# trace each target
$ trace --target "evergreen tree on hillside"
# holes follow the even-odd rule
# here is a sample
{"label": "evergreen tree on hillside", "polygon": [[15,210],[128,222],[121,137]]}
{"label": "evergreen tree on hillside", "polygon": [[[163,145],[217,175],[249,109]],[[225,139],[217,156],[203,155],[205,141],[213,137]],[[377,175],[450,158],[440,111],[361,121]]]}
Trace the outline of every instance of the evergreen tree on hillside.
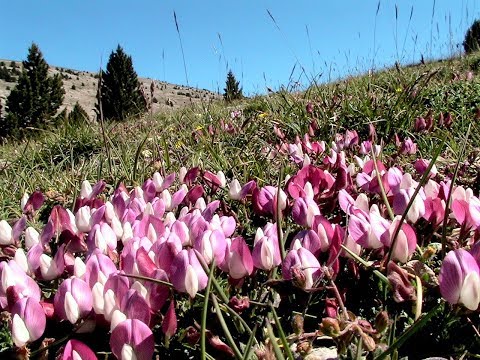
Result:
{"label": "evergreen tree on hillside", "polygon": [[47,76],[49,67],[37,45],[33,43],[29,49],[27,60],[23,61],[23,70],[19,76],[17,84],[8,97],[6,103],[6,109],[7,113],[6,117],[0,126],[0,136],[4,136],[19,132],[18,130],[28,127],[45,128],[50,122],[62,103],[64,94],[63,84],[61,78],[58,74],[52,77]]}
{"label": "evergreen tree on hillside", "polygon": [[82,124],[88,121],[89,117],[87,113],[83,108],[77,101],[74,107],[67,117],[67,121],[71,124]]}
{"label": "evergreen tree on hillside", "polygon": [[137,75],[133,67],[131,56],[127,55],[119,44],[116,51],[111,53],[107,64],[106,71],[101,70],[101,80],[100,93],[104,119],[123,120],[130,116],[134,116],[143,113],[146,109],[146,102],[140,91],[140,86]]}
{"label": "evergreen tree on hillside", "polygon": [[464,49],[467,54],[480,50],[480,20],[475,20],[474,22],[469,29],[468,29],[463,43]]}
{"label": "evergreen tree on hillside", "polygon": [[227,75],[226,83],[226,87],[224,90],[224,99],[228,102],[233,101],[231,100],[241,99],[243,96],[242,92],[242,88],[239,87],[239,81],[237,81],[232,71],[230,70]]}

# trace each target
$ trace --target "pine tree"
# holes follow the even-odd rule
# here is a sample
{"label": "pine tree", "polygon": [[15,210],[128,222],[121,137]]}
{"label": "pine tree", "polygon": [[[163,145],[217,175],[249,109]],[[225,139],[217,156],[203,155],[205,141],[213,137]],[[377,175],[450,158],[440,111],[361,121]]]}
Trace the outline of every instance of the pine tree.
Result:
{"label": "pine tree", "polygon": [[465,52],[468,54],[472,53],[472,52],[480,50],[480,20],[475,20],[473,24],[471,26],[467,31],[463,44]]}
{"label": "pine tree", "polygon": [[50,123],[63,101],[64,92],[62,80],[58,74],[52,77],[47,76],[49,67],[37,45],[33,43],[29,49],[27,60],[23,61],[23,69],[18,79],[18,83],[8,96],[6,104],[7,115],[0,127],[0,136],[10,135],[14,133],[20,133],[20,129],[23,129],[27,127],[44,128]]}
{"label": "pine tree", "polygon": [[232,71],[230,70],[227,75],[226,83],[226,87],[224,90],[224,99],[228,102],[233,101],[231,100],[241,99],[243,96],[242,92],[242,88],[239,87],[239,81],[236,81],[236,79]]}
{"label": "pine tree", "polygon": [[[146,111],[146,102],[140,91],[140,86],[137,75],[133,67],[131,56],[127,55],[119,44],[116,51],[111,53],[107,64],[106,71],[101,70],[101,84],[100,91],[103,114],[105,119],[124,120],[128,117],[138,115]],[[99,108],[97,103],[97,109]]]}
{"label": "pine tree", "polygon": [[87,113],[83,108],[77,101],[74,107],[70,113],[68,114],[67,119],[70,124],[81,124],[86,122],[90,119]]}

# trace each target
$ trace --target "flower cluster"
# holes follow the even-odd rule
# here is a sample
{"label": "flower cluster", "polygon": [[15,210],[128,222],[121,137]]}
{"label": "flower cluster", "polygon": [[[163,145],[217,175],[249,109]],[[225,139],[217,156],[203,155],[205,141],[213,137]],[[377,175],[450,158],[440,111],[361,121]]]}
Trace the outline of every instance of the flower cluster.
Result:
{"label": "flower cluster", "polygon": [[[280,280],[304,291],[315,290],[323,283],[333,283],[346,264],[357,267],[359,259],[366,258],[377,269],[386,271],[397,301],[406,301],[412,297],[403,296],[411,286],[407,269],[411,261],[426,258],[420,247],[438,242],[433,235],[446,226],[454,233],[443,245],[446,255],[437,276],[442,297],[452,305],[459,304],[471,311],[478,311],[480,299],[480,200],[470,189],[454,185],[450,179],[438,177],[438,171],[428,159],[417,159],[409,172],[398,164],[389,166],[381,160],[383,151],[373,138],[362,142],[355,131],[338,134],[328,150],[325,141],[311,141],[309,134],[289,144],[280,129],[274,129],[280,141],[278,155],[285,154],[298,169],[279,185],[260,184],[253,180],[242,184],[236,179],[227,180],[222,171],[215,173],[197,168],[181,169],[178,174],[155,174],[141,185],[129,190],[122,183],[107,197],[105,193],[106,184],[102,180],[93,186],[85,180],[73,211],[58,205],[53,207],[46,223],[38,224],[37,215],[45,200],[39,191],[21,199],[23,216],[15,222],[0,221],[0,245],[5,258],[0,263],[0,307],[10,315],[9,324],[14,346],[24,348],[46,336],[48,325],[58,322],[69,324],[74,334],[102,329],[109,334],[110,351],[119,359],[151,359],[155,351],[155,329],[160,329],[165,339],[176,336],[178,301],[195,301],[208,284],[210,267],[219,276],[228,280],[228,286],[241,290],[244,283],[260,274],[272,278],[278,269]],[[63,359],[95,359],[95,352],[74,336],[57,353]],[[323,298],[329,317],[338,317],[345,305],[341,296]],[[260,226],[241,223],[234,210],[240,206],[248,210],[249,216],[263,220]],[[414,154],[416,147],[410,138],[398,143],[399,154]],[[211,344],[228,352],[230,348],[212,335]],[[240,312],[247,306],[236,297],[231,305]],[[288,237],[284,235],[285,223],[293,230]],[[418,230],[429,228],[428,234]]]}

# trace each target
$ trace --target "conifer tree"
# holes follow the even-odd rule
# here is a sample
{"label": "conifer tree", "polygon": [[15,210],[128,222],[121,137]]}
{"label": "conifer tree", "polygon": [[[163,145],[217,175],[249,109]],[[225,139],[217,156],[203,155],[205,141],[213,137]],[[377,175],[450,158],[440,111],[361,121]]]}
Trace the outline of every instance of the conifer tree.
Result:
{"label": "conifer tree", "polygon": [[[143,113],[146,109],[146,102],[140,91],[140,84],[136,73],[133,67],[131,56],[126,54],[119,44],[116,51],[111,53],[107,64],[106,71],[101,70],[101,83],[100,92],[103,115],[105,119],[120,120],[124,120],[129,116],[134,116]],[[99,108],[99,104],[97,104],[97,109]]]}
{"label": "conifer tree", "polygon": [[90,119],[87,113],[83,108],[77,101],[74,107],[70,113],[68,114],[67,119],[70,124],[81,124],[86,122]]}
{"label": "conifer tree", "polygon": [[23,70],[19,76],[17,84],[8,97],[6,103],[7,116],[0,126],[0,136],[10,135],[14,133],[20,133],[20,129],[23,129],[27,127],[44,128],[50,123],[63,101],[64,93],[63,84],[61,78],[58,74],[52,77],[47,76],[49,67],[37,45],[33,43],[29,49],[27,60],[23,61]]}
{"label": "conifer tree", "polygon": [[475,20],[474,22],[467,31],[465,38],[463,43],[464,49],[467,54],[480,50],[480,20]]}
{"label": "conifer tree", "polygon": [[228,102],[233,101],[231,100],[241,99],[243,96],[242,92],[242,88],[239,87],[239,81],[237,81],[232,71],[230,70],[227,75],[226,83],[226,87],[224,90],[224,99]]}

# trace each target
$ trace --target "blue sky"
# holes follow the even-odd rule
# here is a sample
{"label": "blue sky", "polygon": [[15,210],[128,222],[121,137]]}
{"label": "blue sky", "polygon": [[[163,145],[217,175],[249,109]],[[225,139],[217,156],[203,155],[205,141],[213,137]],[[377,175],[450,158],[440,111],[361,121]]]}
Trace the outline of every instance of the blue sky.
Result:
{"label": "blue sky", "polygon": [[[265,93],[267,87],[274,89],[281,87],[305,87],[313,79],[323,82],[385,66],[391,66],[397,61],[404,63],[418,62],[422,53],[426,59],[444,57],[459,53],[465,32],[476,17],[480,17],[480,2],[473,0],[417,0],[379,1],[360,0],[234,1],[200,1],[148,0],[144,1],[110,0],[52,0],[46,1],[2,0],[1,5],[4,30],[0,44],[0,58],[23,60],[32,41],[37,43],[49,64],[81,70],[97,71],[101,65],[105,67],[109,54],[119,44],[132,56],[135,69],[139,75],[178,84],[187,84],[198,87],[222,92],[227,72],[230,67],[248,95]],[[180,42],[173,15],[175,10],[185,57],[185,73]]]}

